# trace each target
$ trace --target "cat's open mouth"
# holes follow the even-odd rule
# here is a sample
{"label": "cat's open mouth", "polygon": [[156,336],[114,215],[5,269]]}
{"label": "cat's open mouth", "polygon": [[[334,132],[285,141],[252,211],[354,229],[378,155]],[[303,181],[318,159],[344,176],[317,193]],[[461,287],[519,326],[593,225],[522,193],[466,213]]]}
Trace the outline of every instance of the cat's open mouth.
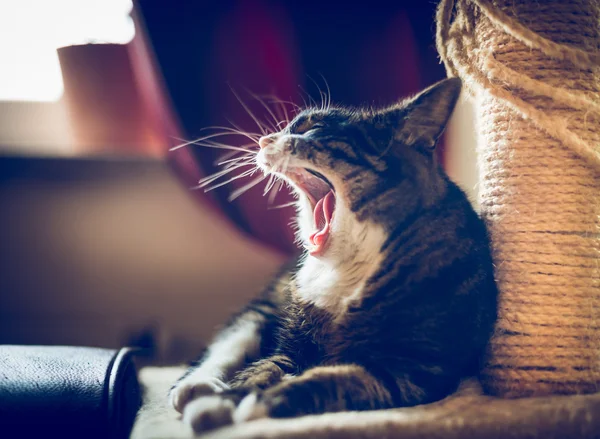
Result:
{"label": "cat's open mouth", "polygon": [[314,256],[324,253],[330,233],[331,224],[335,210],[336,198],[335,191],[333,186],[326,177],[316,171],[304,168],[297,168],[288,175],[294,182],[306,195],[313,210],[313,218],[316,231],[311,234],[309,238],[309,244],[307,248],[310,254]]}

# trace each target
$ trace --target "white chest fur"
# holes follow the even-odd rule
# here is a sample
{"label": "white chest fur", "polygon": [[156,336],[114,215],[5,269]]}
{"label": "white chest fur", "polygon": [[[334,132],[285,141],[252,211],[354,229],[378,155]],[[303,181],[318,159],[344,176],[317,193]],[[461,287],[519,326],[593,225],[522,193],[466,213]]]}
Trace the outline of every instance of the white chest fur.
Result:
{"label": "white chest fur", "polygon": [[355,223],[346,234],[339,234],[334,237],[330,248],[323,257],[308,256],[297,275],[297,294],[302,299],[337,316],[344,314],[350,302],[360,298],[366,282],[370,276],[374,274],[381,262],[382,257],[380,250],[386,238],[386,234],[381,226],[368,222]]}

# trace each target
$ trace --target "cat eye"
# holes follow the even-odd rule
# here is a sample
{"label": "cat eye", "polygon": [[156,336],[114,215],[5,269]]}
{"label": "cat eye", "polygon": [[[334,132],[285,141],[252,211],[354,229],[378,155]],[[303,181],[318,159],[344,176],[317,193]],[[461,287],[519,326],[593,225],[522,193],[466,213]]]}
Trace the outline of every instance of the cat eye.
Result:
{"label": "cat eye", "polygon": [[305,132],[302,134],[305,134],[318,129],[323,128],[326,126],[325,124],[321,122],[318,122],[314,124]]}

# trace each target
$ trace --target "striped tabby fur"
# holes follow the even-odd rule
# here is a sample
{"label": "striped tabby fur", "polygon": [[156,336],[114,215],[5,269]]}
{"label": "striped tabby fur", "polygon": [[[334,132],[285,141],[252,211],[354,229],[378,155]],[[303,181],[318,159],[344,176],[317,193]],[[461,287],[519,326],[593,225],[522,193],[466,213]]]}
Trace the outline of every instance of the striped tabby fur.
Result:
{"label": "striped tabby fur", "polygon": [[[460,80],[450,79],[434,85],[412,99],[381,111],[332,108],[306,110],[297,116],[282,132],[273,134],[274,155],[322,174],[335,189],[336,205],[329,246],[321,256],[306,255],[282,271],[264,293],[230,321],[197,364],[191,367],[170,392],[172,404],[197,431],[261,417],[286,417],[346,410],[370,410],[415,405],[439,400],[454,390],[462,377],[475,373],[496,319],[496,291],[486,229],[462,191],[451,182],[435,160],[433,149],[449,118],[460,92]],[[313,227],[312,208],[299,189],[299,239],[305,243]],[[266,172],[277,172],[286,179],[286,171],[262,164]]]}

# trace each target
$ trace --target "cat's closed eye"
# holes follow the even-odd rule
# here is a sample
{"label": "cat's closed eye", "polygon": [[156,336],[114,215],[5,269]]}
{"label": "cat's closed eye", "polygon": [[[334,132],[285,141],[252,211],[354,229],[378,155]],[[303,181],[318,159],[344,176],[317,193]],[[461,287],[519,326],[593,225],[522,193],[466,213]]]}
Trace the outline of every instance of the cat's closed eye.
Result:
{"label": "cat's closed eye", "polygon": [[313,123],[310,123],[310,121],[306,121],[295,127],[290,127],[290,130],[295,134],[304,135],[312,132],[326,127],[326,123],[321,121]]}
{"label": "cat's closed eye", "polygon": [[308,130],[301,134],[307,134],[312,133],[326,127],[325,123],[321,122],[316,122],[318,123],[313,124]]}

